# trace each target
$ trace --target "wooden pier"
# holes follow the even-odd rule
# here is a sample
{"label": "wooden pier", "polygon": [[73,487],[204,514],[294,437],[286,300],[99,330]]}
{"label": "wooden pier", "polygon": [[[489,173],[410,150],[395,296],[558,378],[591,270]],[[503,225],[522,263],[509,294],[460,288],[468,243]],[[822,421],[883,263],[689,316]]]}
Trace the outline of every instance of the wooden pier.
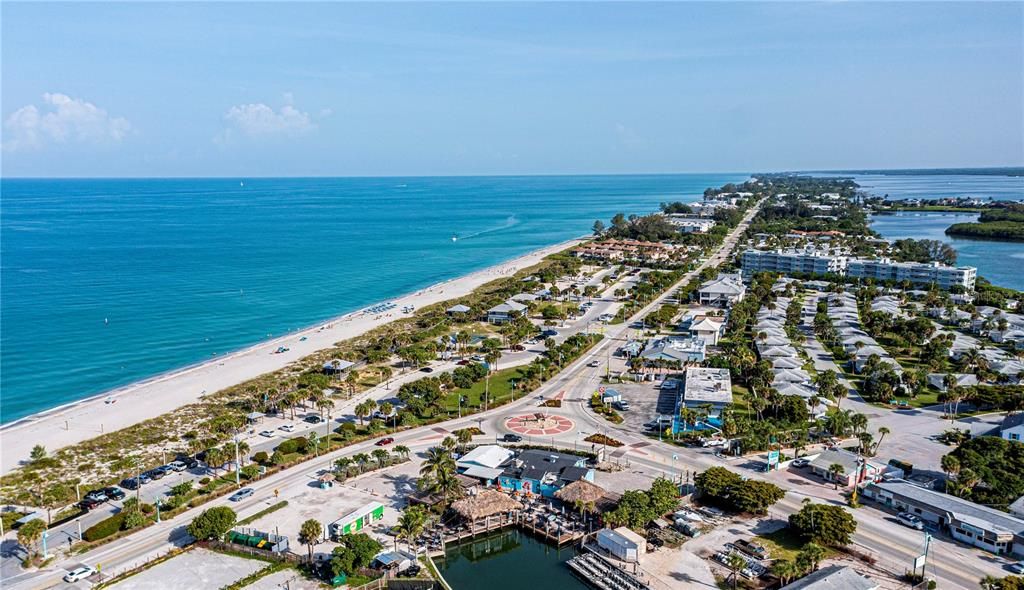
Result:
{"label": "wooden pier", "polygon": [[451,543],[458,543],[482,535],[511,527],[515,527],[560,547],[566,544],[573,543],[582,539],[586,536],[586,530],[575,530],[567,531],[556,526],[538,527],[532,518],[527,518],[520,512],[515,512],[508,514],[503,514],[485,518],[485,519],[467,524],[464,529],[460,529],[451,534],[443,536],[441,549],[433,552],[433,554],[443,554],[446,546]]}

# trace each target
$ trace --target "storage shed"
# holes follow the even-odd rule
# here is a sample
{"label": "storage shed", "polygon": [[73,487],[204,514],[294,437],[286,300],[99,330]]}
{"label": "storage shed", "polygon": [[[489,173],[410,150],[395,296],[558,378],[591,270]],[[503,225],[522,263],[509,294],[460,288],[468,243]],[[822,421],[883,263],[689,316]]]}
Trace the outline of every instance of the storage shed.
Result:
{"label": "storage shed", "polygon": [[597,537],[598,546],[613,556],[624,561],[633,562],[639,562],[646,549],[646,539],[626,527],[620,527],[616,529],[604,529],[598,532]]}

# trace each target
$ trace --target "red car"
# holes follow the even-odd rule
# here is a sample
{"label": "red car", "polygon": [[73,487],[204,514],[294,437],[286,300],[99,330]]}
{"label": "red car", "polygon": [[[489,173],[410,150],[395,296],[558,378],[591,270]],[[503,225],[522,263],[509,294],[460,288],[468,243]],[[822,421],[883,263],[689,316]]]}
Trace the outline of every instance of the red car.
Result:
{"label": "red car", "polygon": [[394,442],[394,439],[391,437],[384,437],[386,438],[381,439],[374,444],[377,446],[385,446],[390,444]]}

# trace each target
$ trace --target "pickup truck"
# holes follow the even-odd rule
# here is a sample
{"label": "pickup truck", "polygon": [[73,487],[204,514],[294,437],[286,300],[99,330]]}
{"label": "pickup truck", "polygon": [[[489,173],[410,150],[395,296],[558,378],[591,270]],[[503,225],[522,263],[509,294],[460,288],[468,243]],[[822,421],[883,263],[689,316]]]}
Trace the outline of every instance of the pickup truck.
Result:
{"label": "pickup truck", "polygon": [[758,544],[745,540],[741,539],[733,542],[733,546],[740,551],[755,558],[760,559],[766,558],[768,555],[766,548]]}

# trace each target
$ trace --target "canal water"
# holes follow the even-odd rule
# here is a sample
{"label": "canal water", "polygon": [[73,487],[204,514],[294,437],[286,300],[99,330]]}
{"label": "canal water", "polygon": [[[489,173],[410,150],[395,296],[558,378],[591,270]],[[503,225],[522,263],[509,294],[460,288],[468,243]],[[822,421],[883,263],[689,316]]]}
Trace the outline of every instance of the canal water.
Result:
{"label": "canal water", "polygon": [[946,228],[955,223],[975,221],[979,215],[975,214],[936,212],[901,212],[896,214],[876,215],[871,218],[870,227],[886,239],[902,239],[907,238],[940,240],[950,244],[958,251],[958,265],[978,267],[978,274],[996,285],[1024,291],[1024,243],[1019,242],[957,238],[944,234]]}
{"label": "canal water", "polygon": [[574,556],[574,549],[570,547],[558,549],[517,530],[512,529],[456,545],[449,545],[444,558],[435,558],[435,562],[444,577],[453,590],[582,590],[589,587],[574,576],[565,563]]}

